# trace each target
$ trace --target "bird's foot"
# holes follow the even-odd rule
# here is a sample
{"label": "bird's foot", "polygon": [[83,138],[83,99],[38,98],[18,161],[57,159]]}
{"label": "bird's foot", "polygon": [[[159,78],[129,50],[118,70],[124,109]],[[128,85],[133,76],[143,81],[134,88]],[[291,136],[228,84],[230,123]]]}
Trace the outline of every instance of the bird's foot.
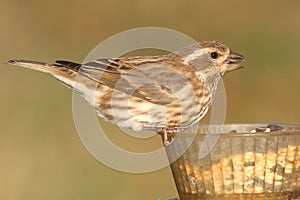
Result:
{"label": "bird's foot", "polygon": [[175,135],[181,130],[177,128],[160,128],[160,129],[156,131],[162,136],[163,143],[165,147],[171,145],[174,140]]}

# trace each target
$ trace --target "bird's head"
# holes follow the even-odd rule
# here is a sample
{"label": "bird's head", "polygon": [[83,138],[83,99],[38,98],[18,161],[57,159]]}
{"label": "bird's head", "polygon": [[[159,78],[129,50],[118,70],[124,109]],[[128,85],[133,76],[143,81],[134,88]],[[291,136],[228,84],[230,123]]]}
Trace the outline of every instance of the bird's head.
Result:
{"label": "bird's head", "polygon": [[243,55],[237,53],[231,52],[229,48],[221,43],[214,41],[202,41],[204,42],[200,42],[200,44],[203,49],[214,63],[216,64],[217,69],[221,75],[223,75],[227,72],[233,71],[242,68],[241,62],[245,60],[243,56]]}

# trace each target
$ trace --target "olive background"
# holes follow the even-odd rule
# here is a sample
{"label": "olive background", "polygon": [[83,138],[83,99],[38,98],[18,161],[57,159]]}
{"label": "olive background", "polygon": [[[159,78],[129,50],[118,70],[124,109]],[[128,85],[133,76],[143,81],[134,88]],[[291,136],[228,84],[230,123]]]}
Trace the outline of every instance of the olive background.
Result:
{"label": "olive background", "polygon": [[[229,74],[224,77],[227,99],[227,123],[260,122],[300,122],[299,90],[300,80],[300,68],[299,64],[300,50],[300,2],[295,0],[286,1],[272,0],[261,1],[257,0],[247,1],[230,0],[224,1],[135,0],[87,1],[55,0],[49,1],[27,0],[0,0],[0,114],[0,199],[21,200],[39,200],[67,199],[78,200],[111,199],[149,200],[166,199],[177,196],[176,188],[169,167],[146,174],[132,174],[119,172],[103,165],[90,155],[81,142],[75,128],[72,113],[72,90],[68,89],[51,77],[47,75],[18,67],[7,65],[5,61],[15,58],[23,58],[48,62],[52,62],[57,59],[64,59],[81,62],[92,49],[102,41],[115,34],[132,28],[152,26],[174,29],[190,36],[196,40],[217,40],[227,45],[234,51],[241,53],[246,57],[245,68]],[[110,130],[109,137],[115,142],[132,150],[135,145],[141,152],[160,146],[161,142],[158,136],[151,138],[151,142],[144,139],[132,146],[130,139],[120,133],[116,127],[99,120],[105,126]],[[155,51],[140,51],[133,55],[155,54]],[[202,123],[208,123],[209,115]]]}

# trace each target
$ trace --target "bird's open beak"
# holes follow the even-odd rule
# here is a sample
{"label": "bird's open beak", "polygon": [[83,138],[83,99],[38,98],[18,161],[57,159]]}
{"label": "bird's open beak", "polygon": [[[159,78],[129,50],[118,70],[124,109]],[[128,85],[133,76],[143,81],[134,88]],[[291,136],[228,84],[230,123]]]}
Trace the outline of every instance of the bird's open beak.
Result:
{"label": "bird's open beak", "polygon": [[233,71],[239,69],[244,67],[239,63],[245,60],[243,55],[237,53],[231,52],[230,53],[225,61],[225,62],[227,65],[226,72],[228,72]]}

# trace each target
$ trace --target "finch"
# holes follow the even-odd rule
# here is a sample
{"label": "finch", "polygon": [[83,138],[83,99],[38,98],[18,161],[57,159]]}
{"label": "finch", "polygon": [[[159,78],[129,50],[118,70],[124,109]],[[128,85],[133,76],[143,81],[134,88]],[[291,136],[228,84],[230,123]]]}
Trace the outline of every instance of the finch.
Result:
{"label": "finch", "polygon": [[173,137],[169,137],[169,133],[189,127],[198,122],[204,117],[212,103],[212,100],[216,91],[218,82],[225,73],[242,68],[241,62],[245,60],[241,54],[231,52],[228,47],[216,41],[203,41],[182,48],[174,52],[165,55],[154,56],[125,57],[106,59],[99,59],[82,64],[66,61],[59,60],[51,64],[41,62],[19,59],[11,60],[7,63],[43,72],[51,75],[67,86],[79,92],[96,111],[98,116],[121,127],[132,129],[136,131],[148,130],[152,130],[162,134],[164,144],[169,145]]}

